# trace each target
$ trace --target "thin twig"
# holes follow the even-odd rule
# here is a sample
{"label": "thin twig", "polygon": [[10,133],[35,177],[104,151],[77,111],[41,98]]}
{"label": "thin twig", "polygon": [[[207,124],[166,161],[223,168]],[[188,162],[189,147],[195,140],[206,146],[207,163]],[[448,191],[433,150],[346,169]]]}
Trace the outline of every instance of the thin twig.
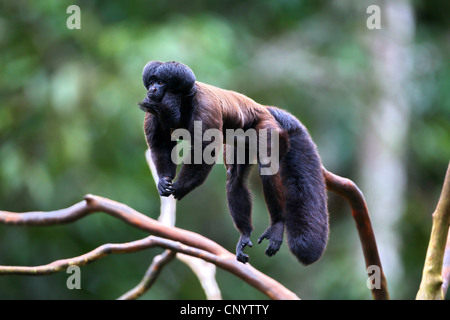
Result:
{"label": "thin twig", "polygon": [[362,193],[354,182],[349,179],[338,176],[330,172],[323,168],[323,170],[328,190],[332,191],[345,198],[349,203],[351,207],[352,215],[355,221],[361,243],[367,269],[370,266],[378,266],[380,273],[380,287],[376,288],[375,286],[371,289],[372,295],[375,300],[382,300],[389,299],[388,289],[386,280],[379,255],[374,233],[372,228],[371,221],[364,197]]}
{"label": "thin twig", "polygon": [[[45,265],[37,266],[0,266],[0,275],[46,275],[66,270],[71,265],[83,266],[90,263],[101,259],[111,254],[130,253],[154,247],[171,247],[180,250],[187,250],[184,248],[180,248],[177,242],[170,242],[166,239],[153,236],[148,236],[148,237],[138,240],[132,242],[116,244],[104,244],[89,252],[80,256],[55,261]],[[199,250],[198,252],[191,252],[191,254],[201,254]]]}
{"label": "thin twig", "polygon": [[118,298],[118,300],[130,300],[139,298],[141,296],[152,286],[160,272],[163,266],[169,262],[172,261],[176,254],[176,251],[167,250],[161,254],[154,257],[152,264],[149,267],[140,283],[135,287]]}

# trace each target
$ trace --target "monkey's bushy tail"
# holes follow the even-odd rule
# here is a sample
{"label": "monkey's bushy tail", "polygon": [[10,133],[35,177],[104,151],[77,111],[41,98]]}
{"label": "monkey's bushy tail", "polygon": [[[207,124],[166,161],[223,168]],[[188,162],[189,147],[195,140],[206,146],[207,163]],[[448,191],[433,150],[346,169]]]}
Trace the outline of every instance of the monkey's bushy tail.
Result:
{"label": "monkey's bushy tail", "polygon": [[322,170],[322,164],[315,145],[306,129],[294,116],[283,110],[270,107],[269,110],[283,129],[288,130],[290,141],[290,147],[288,152],[281,161],[280,166],[282,181],[286,191],[286,208],[285,225],[288,243],[290,250],[302,264],[307,265],[318,260],[322,255],[327,243],[329,231],[326,188]]}

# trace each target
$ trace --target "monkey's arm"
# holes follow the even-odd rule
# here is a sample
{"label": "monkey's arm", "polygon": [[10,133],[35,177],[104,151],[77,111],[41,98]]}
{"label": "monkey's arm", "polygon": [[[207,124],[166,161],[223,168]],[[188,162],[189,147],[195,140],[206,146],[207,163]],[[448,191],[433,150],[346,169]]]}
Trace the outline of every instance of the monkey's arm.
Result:
{"label": "monkey's arm", "polygon": [[171,141],[171,137],[170,130],[162,127],[157,118],[149,113],[147,113],[145,120],[145,134],[148,145],[151,151],[152,159],[156,167],[159,179],[158,187],[158,191],[161,196],[170,196],[173,192],[172,180],[175,178],[177,165],[172,161],[171,156],[172,150],[176,145],[176,141]]}
{"label": "monkey's arm", "polygon": [[[173,194],[176,199],[180,200],[187,194],[194,189],[199,186],[205,181],[213,166],[215,162],[211,164],[206,163],[202,155],[201,163],[195,164],[193,154],[194,152],[192,147],[190,153],[191,160],[191,164],[185,163],[181,168],[178,177],[173,186],[174,189]],[[202,153],[204,150],[206,145],[203,142],[202,147]]]}

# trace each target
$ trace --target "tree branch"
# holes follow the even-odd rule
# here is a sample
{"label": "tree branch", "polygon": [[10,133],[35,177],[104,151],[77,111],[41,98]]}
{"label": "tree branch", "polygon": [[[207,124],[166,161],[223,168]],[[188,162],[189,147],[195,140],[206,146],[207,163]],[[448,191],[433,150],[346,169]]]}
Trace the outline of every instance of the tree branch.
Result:
{"label": "tree branch", "polygon": [[[89,252],[80,256],[71,258],[58,260],[45,265],[28,267],[29,266],[0,266],[0,275],[46,275],[66,270],[71,265],[83,266],[87,264],[101,259],[111,254],[129,253],[138,251],[149,248],[158,247],[170,247],[175,250],[187,250],[184,248],[180,248],[177,242],[170,242],[165,239],[153,236],[148,236],[146,238],[132,242],[116,244],[104,244]],[[191,254],[200,254],[197,252],[191,252]]]}
{"label": "tree branch", "polygon": [[46,226],[73,222],[93,212],[105,212],[133,226],[160,237],[151,236],[134,242],[123,244],[109,244],[101,246],[87,254],[75,258],[56,261],[46,266],[32,267],[16,267],[0,266],[0,274],[45,274],[59,271],[64,269],[71,264],[82,265],[103,257],[110,252],[119,253],[142,249],[148,247],[159,246],[189,255],[197,257],[214,264],[242,279],[272,299],[299,299],[295,294],[273,279],[262,273],[249,264],[243,264],[237,261],[234,255],[213,241],[196,233],[178,228],[166,226],[155,220],[148,217],[125,205],[99,196],[87,195],[83,201],[65,209],[47,212],[38,212],[16,213],[0,211],[0,223],[11,225],[25,225]]}
{"label": "tree branch", "polygon": [[[424,266],[422,279],[416,299],[433,300],[438,299],[443,300],[445,296],[444,287],[446,291],[448,287],[448,263],[446,268],[443,267],[446,244],[448,236],[450,220],[450,162],[446,174],[441,194],[436,208],[432,216],[433,221],[430,239]],[[443,288],[444,278],[447,280]]]}
{"label": "tree branch", "polygon": [[378,250],[369,214],[364,197],[362,193],[354,182],[349,179],[338,176],[330,172],[323,168],[324,176],[328,190],[332,191],[346,199],[349,203],[351,207],[352,215],[355,221],[359,236],[365,260],[366,268],[372,265],[378,266],[380,270],[380,289],[374,288],[371,289],[372,295],[375,300],[384,300],[389,298],[387,283],[379,256]]}
{"label": "tree branch", "polygon": [[132,226],[164,238],[170,239],[219,255],[229,253],[228,251],[213,241],[205,237],[193,232],[173,227],[166,226],[155,220],[131,208],[124,204],[98,196],[87,194],[84,200],[68,208],[59,210],[46,212],[38,211],[18,214],[12,212],[0,211],[0,223],[10,225],[45,226],[57,225],[70,223],[82,218],[89,214],[96,212],[103,212],[121,220]]}

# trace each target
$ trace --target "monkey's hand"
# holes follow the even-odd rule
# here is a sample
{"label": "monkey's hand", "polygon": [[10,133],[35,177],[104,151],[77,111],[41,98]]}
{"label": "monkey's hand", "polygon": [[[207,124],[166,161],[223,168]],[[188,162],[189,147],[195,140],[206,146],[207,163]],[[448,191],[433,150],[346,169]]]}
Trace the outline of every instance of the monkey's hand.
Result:
{"label": "monkey's hand", "polygon": [[283,240],[284,225],[284,221],[281,221],[271,225],[260,237],[258,240],[258,244],[260,244],[264,238],[270,240],[269,245],[265,251],[265,254],[270,257],[271,256],[275,255],[278,251],[279,250]]}
{"label": "monkey's hand", "polygon": [[185,182],[184,184],[181,183],[177,180],[178,181],[174,183],[173,190],[173,195],[175,199],[180,200],[187,194],[189,193],[190,189],[188,185],[187,186]]}
{"label": "monkey's hand", "polygon": [[160,179],[159,178],[158,187],[158,191],[161,196],[164,196],[167,197],[174,193],[174,188],[172,183],[172,179],[168,177],[164,177]]}
{"label": "monkey's hand", "polygon": [[244,264],[249,261],[249,256],[243,252],[244,248],[247,246],[252,247],[252,242],[250,241],[250,237],[251,236],[242,234],[240,237],[239,241],[236,248],[236,259]]}

